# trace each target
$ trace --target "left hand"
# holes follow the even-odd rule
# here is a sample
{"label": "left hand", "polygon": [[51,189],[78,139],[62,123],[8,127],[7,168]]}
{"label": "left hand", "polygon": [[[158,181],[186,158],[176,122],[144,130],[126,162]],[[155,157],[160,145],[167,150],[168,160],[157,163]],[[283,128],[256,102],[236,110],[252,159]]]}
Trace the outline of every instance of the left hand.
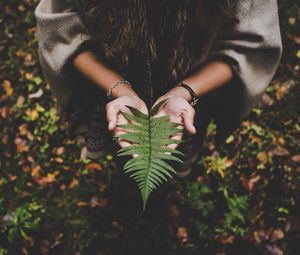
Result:
{"label": "left hand", "polygon": [[[179,87],[174,87],[164,95],[158,98],[155,102],[152,107],[153,107],[159,102],[164,99],[169,98],[169,100],[160,108],[158,112],[155,116],[160,116],[167,115],[170,117],[170,121],[182,124],[178,127],[184,128],[191,134],[196,134],[196,129],[193,123],[194,123],[195,109],[190,105],[189,100],[191,100],[191,97],[189,93],[185,88]],[[183,132],[180,132],[171,138],[181,140],[183,136]],[[170,144],[167,148],[171,148],[175,149],[179,144]]]}

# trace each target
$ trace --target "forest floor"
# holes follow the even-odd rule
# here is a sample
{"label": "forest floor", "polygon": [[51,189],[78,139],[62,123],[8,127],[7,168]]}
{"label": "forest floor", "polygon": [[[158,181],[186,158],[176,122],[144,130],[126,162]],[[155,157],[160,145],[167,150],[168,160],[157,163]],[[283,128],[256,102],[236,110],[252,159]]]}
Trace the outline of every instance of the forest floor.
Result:
{"label": "forest floor", "polygon": [[0,130],[0,255],[30,254],[77,254],[114,254],[144,254],[261,255],[298,255],[300,250],[300,6],[294,0],[279,1],[281,27],[284,49],[282,60],[276,76],[263,95],[261,102],[241,124],[239,128],[229,136],[221,150],[216,149],[214,143],[216,128],[214,122],[209,125],[203,156],[187,178],[174,178],[151,195],[146,212],[142,211],[140,194],[135,184],[117,166],[115,157],[109,154],[99,161],[87,160],[80,142],[72,140],[68,137],[65,124],[56,114],[54,100],[43,76],[38,62],[35,20],[33,14],[37,1],[29,0],[0,1]]}

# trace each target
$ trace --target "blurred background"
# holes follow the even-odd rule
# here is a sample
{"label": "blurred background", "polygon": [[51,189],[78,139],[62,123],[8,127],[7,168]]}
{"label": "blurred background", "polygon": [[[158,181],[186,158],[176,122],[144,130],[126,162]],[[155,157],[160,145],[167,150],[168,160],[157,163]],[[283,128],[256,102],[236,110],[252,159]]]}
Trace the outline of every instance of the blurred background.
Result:
{"label": "blurred background", "polygon": [[256,255],[300,255],[300,61],[300,4],[298,0],[279,0],[281,29],[284,46],[284,52],[278,72],[262,97],[262,102],[227,140],[221,151],[214,148],[216,126],[213,122],[209,125],[204,154],[189,177],[182,179],[175,178],[163,186],[150,197],[148,208],[143,214],[140,194],[135,184],[116,167],[115,160],[110,154],[99,161],[91,161],[85,158],[85,150],[78,141],[69,140],[64,122],[56,115],[54,101],[38,64],[35,21],[33,13],[38,0],[0,0],[0,212],[0,255],[35,254],[98,255],[139,254]]}

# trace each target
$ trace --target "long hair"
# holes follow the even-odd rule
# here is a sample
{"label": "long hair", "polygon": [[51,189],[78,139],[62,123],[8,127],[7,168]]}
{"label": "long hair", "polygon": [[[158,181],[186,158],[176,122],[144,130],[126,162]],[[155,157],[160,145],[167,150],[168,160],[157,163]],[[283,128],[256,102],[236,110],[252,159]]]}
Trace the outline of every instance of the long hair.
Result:
{"label": "long hair", "polygon": [[154,61],[159,58],[166,60],[166,69],[170,76],[175,79],[179,76],[185,75],[191,67],[197,63],[202,52],[222,27],[232,25],[235,21],[232,11],[234,3],[238,0],[75,0],[77,10],[84,24],[94,39],[100,46],[107,59],[114,61],[120,67],[125,67],[129,65],[130,59],[136,56],[147,57]]}

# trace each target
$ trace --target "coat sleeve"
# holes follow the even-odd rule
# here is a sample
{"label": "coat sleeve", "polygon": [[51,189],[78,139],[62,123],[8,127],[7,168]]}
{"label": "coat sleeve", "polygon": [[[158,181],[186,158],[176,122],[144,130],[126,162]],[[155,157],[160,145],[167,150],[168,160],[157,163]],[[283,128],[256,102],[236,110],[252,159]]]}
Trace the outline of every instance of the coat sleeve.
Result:
{"label": "coat sleeve", "polygon": [[282,52],[282,44],[278,16],[278,8],[276,0],[237,0],[233,8],[238,21],[238,23],[232,27],[228,28],[221,32],[215,41],[209,56],[210,59],[222,59],[230,64],[234,71],[234,77],[233,81],[214,93],[214,117],[219,125],[218,129],[222,132],[228,134],[240,120],[248,115],[253,107],[259,102],[262,94],[272,79],[278,66]]}
{"label": "coat sleeve", "polygon": [[66,67],[70,59],[82,48],[85,43],[90,41],[90,36],[86,31],[71,1],[63,0],[41,0],[35,10],[35,14],[37,25],[37,30],[38,50],[41,67],[48,82],[51,87],[53,95],[57,98],[58,106],[61,106],[60,110],[66,108],[75,85],[76,80],[72,78],[72,75],[67,75]]}

